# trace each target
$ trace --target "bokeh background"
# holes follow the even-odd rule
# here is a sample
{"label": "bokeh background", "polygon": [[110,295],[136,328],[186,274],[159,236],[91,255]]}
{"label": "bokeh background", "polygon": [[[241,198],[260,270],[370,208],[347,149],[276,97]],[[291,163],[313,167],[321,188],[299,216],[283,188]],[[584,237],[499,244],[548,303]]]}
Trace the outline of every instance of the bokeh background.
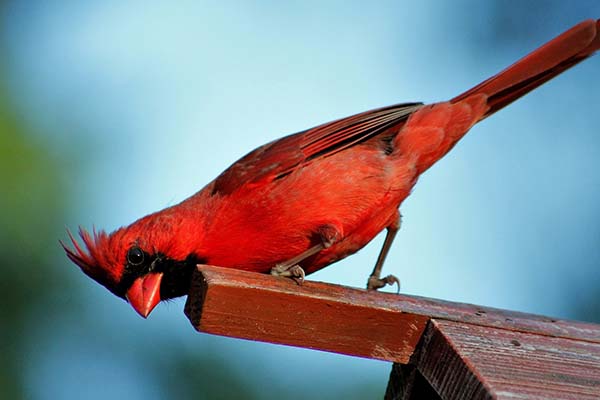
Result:
{"label": "bokeh background", "polygon": [[[196,334],[182,312],[184,298],[159,306],[147,320],[78,271],[63,255],[57,240],[66,238],[65,227],[96,227],[110,230],[190,196],[243,154],[266,141],[342,116],[403,101],[434,101],[447,99],[481,81],[580,20],[600,17],[599,1],[559,1],[346,2],[76,1],[0,1],[0,294],[0,392],[5,399],[152,399],[175,398],[219,399],[382,398],[391,364],[326,353]],[[404,224],[385,270],[402,277],[402,292],[600,323],[600,58],[595,56],[477,126],[446,158],[427,172],[403,206]],[[384,237],[380,236],[358,254],[309,278],[362,287]]]}

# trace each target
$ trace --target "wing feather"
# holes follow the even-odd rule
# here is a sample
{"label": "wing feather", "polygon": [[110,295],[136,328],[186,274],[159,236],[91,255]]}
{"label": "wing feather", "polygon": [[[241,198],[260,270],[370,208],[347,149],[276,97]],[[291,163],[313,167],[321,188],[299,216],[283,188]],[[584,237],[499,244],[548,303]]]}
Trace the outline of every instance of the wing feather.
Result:
{"label": "wing feather", "polygon": [[365,141],[407,120],[410,115],[422,106],[422,103],[403,103],[361,113],[321,125],[314,128],[273,141],[254,150],[236,162],[220,175],[214,182],[213,193],[228,194],[247,184],[282,178],[297,168],[321,157],[326,157]]}

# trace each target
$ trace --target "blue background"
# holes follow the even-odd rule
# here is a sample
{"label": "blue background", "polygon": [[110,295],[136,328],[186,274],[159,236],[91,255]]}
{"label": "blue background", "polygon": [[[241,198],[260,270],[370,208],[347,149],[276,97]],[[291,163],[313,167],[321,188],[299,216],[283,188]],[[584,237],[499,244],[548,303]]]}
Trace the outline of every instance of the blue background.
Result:
{"label": "blue background", "polygon": [[[111,230],[190,196],[246,152],[272,139],[367,109],[407,101],[433,102],[448,99],[482,81],[582,19],[600,17],[598,1],[479,2],[474,0],[445,2],[319,2],[218,2],[120,1],[4,2],[0,15],[3,103],[20,122],[19,137],[4,141],[9,153],[18,139],[51,160],[52,172],[44,167],[13,171],[10,164],[1,166],[22,183],[28,209],[22,201],[2,210],[4,222],[21,213],[36,216],[5,231],[8,236],[21,231],[17,244],[4,250],[4,266],[30,271],[7,289],[23,295],[22,306],[2,323],[12,327],[5,342],[14,354],[0,366],[7,386],[19,397],[40,399],[171,398],[227,398],[242,395],[247,398],[382,398],[391,365],[383,362],[197,334],[182,313],[184,298],[162,304],[144,321],[129,306],[80,273],[62,254],[56,240],[66,238],[64,227],[85,226]],[[476,126],[454,150],[424,175],[402,207],[403,225],[383,271],[400,276],[404,293],[570,318],[600,322],[600,58],[593,57]],[[380,235],[360,253],[308,277],[362,288],[384,238]],[[46,262],[38,265],[24,262],[34,243]],[[35,239],[28,232],[39,232],[43,223],[45,235]],[[37,289],[30,286],[33,278],[43,282]]]}

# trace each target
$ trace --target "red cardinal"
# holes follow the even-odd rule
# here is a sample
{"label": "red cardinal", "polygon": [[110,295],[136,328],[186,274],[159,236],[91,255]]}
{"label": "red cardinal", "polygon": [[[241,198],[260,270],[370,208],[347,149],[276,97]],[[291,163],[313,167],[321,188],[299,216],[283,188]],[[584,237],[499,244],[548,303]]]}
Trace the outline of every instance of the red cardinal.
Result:
{"label": "red cardinal", "polygon": [[291,277],[300,281],[307,275],[356,252],[383,230],[388,229],[385,241],[367,287],[375,289],[397,281],[393,276],[380,278],[381,267],[400,224],[399,206],[410,193],[419,176],[449,151],[472,126],[545,82],[588,57],[600,48],[600,21],[588,20],[577,25],[491,78],[449,101],[429,105],[406,103],[373,110],[325,124],[269,143],[251,152],[235,163],[200,191],[179,204],[147,216],[110,234],[79,232],[86,249],[70,235],[74,249],[63,245],[69,258],[89,276],[118,296],[127,299],[139,314],[146,318],[159,301],[187,294],[195,265],[201,263]]}

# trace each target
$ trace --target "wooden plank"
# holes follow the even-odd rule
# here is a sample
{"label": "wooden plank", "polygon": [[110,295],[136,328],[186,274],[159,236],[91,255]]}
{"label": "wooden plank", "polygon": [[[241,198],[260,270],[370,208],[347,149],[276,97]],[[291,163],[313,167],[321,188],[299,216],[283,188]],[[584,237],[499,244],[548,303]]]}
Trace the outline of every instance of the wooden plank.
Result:
{"label": "wooden plank", "polygon": [[558,338],[449,321],[433,320],[425,336],[421,352],[416,359],[416,367],[444,400],[464,399],[565,399],[580,400],[600,398],[600,344],[563,338]]}
{"label": "wooden plank", "polygon": [[[289,279],[219,267],[200,265],[194,276],[185,311],[193,325],[200,331],[229,336],[319,349],[406,363],[424,329],[426,321],[432,318],[538,334],[600,343],[600,326],[590,323],[560,320],[543,316],[413,296],[374,292],[318,282],[306,281],[301,287]],[[354,350],[362,334],[365,344]],[[332,347],[325,343],[340,340],[340,344]],[[309,338],[318,332],[319,338]],[[303,342],[306,335],[310,340]]]}
{"label": "wooden plank", "polygon": [[600,326],[581,322],[563,321],[541,316],[411,296],[373,292],[317,282],[306,282],[302,287],[290,280],[260,274],[209,266],[198,266],[185,308],[186,314],[196,329],[202,332],[316,349],[413,365],[401,367],[395,386],[391,379],[386,396],[391,399],[439,398],[444,399],[468,399],[515,398],[600,399]]}
{"label": "wooden plank", "polygon": [[407,363],[427,323],[428,316],[400,312],[396,309],[378,306],[377,294],[338,286],[307,282],[301,286],[290,280],[258,274],[213,267],[202,266],[198,275],[194,278],[184,311],[196,329],[203,332],[239,338],[310,348],[363,357]]}

